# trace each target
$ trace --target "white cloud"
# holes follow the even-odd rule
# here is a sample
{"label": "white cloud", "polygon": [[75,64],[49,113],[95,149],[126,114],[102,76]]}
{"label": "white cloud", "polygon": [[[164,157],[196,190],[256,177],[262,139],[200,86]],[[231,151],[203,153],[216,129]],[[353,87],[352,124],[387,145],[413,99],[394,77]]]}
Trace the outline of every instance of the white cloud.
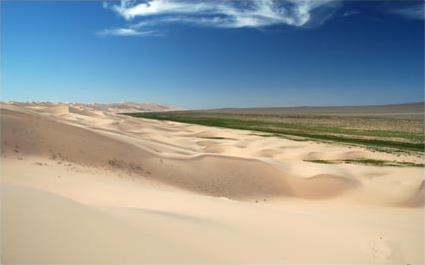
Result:
{"label": "white cloud", "polygon": [[354,10],[347,10],[349,11],[345,11],[342,15],[344,17],[348,17],[360,14],[360,11]]}
{"label": "white cloud", "polygon": [[422,3],[417,3],[412,5],[411,2],[406,2],[404,6],[400,6],[399,8],[391,9],[389,11],[390,13],[398,15],[408,19],[413,19],[424,20],[425,15],[424,14],[424,4]]}
{"label": "white cloud", "polygon": [[161,25],[174,24],[182,24],[209,27],[234,28],[241,28],[245,27],[256,28],[274,25],[288,25],[298,27],[306,25],[312,21],[314,11],[326,6],[336,6],[335,4],[341,2],[338,0],[207,0],[203,1],[197,0],[146,0],[143,2],[138,2],[130,0],[123,0],[118,4],[113,5],[111,4],[103,7],[114,11],[126,20],[129,25],[127,31],[120,31],[117,35],[124,35],[128,36],[132,35],[140,29]]}
{"label": "white cloud", "polygon": [[156,32],[152,31],[140,31],[130,28],[113,28],[111,29],[105,29],[97,33],[100,35],[107,36],[107,35],[112,36],[133,36],[150,35]]}

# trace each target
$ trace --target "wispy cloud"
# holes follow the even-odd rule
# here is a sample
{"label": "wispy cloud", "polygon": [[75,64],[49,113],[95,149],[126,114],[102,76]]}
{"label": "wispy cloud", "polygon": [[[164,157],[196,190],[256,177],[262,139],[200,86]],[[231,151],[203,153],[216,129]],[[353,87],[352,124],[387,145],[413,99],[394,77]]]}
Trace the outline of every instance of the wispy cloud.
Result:
{"label": "wispy cloud", "polygon": [[408,19],[424,20],[425,17],[424,12],[424,3],[422,2],[416,2],[414,3],[406,1],[403,5],[396,8],[389,9],[388,11],[393,14],[401,16]]}
{"label": "wispy cloud", "polygon": [[105,29],[101,31],[98,32],[98,35],[107,36],[131,36],[152,35],[156,32],[152,31],[140,31],[130,28],[114,28],[110,29]]}
{"label": "wispy cloud", "polygon": [[343,17],[348,17],[360,14],[360,11],[356,10],[349,10],[347,11],[346,11],[343,13],[342,14]]}
{"label": "wispy cloud", "polygon": [[[315,16],[321,16],[329,18],[329,13],[317,12],[321,9],[337,8],[340,0],[207,0],[203,1],[197,0],[146,0],[142,2],[138,2],[133,0],[121,0],[119,4],[104,4],[104,8],[110,9],[124,18],[127,24],[125,31],[115,32],[111,35],[120,35],[128,36],[137,35],[138,30],[155,26],[162,26],[172,24],[180,24],[206,27],[227,28],[257,28],[275,25],[287,25],[297,27],[306,26],[314,20]],[[325,21],[320,18],[316,21]]]}

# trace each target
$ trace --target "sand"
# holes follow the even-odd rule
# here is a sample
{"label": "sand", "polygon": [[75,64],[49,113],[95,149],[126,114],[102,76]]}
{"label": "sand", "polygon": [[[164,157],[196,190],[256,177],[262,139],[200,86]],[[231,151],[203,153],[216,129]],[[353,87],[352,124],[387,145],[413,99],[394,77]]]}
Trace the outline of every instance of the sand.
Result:
{"label": "sand", "polygon": [[344,159],[367,158],[423,163],[423,156],[388,154],[351,146],[259,136],[252,132],[134,118],[120,115],[113,111],[91,109],[84,105],[16,103],[1,105],[1,214],[1,257],[4,264],[110,263],[114,264],[157,263],[372,263],[424,263],[424,183],[423,168],[407,167],[381,167],[352,164],[319,164],[303,161],[314,159]]}

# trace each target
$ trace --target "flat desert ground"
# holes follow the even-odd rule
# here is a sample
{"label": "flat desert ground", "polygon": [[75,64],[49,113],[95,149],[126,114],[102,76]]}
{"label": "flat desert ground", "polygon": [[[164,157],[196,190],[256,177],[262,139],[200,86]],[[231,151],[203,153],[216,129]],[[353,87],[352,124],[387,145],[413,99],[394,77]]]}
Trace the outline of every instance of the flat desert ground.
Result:
{"label": "flat desert ground", "polygon": [[385,153],[347,145],[308,141],[298,141],[276,137],[265,137],[246,131],[135,118],[76,104],[3,104],[1,108],[1,255],[3,264],[89,264],[190,263],[194,264],[243,263],[291,263],[412,264],[424,262],[424,177],[422,167],[399,167],[350,164],[324,164],[308,162],[304,160],[365,158],[418,163],[423,163],[423,155]]}

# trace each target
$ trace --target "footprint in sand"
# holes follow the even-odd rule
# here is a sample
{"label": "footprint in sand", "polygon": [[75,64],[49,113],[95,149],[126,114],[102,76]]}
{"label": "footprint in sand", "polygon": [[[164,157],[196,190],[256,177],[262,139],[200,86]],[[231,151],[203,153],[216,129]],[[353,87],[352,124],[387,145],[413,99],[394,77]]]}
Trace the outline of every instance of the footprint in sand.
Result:
{"label": "footprint in sand", "polygon": [[377,236],[377,237],[372,243],[371,248],[370,248],[373,261],[382,262],[402,262],[403,258],[399,244],[396,242],[391,241],[386,239],[382,236]]}

